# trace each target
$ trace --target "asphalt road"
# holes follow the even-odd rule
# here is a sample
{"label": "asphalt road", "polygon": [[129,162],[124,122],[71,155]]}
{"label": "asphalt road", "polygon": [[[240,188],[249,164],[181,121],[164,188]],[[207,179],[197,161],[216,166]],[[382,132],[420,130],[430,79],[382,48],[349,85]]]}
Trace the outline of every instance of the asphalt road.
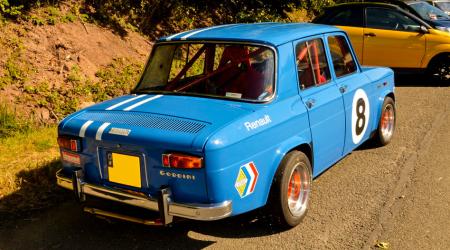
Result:
{"label": "asphalt road", "polygon": [[390,145],[380,148],[364,146],[346,157],[313,181],[313,193],[309,213],[300,226],[287,231],[279,231],[263,220],[252,214],[215,222],[183,221],[171,228],[149,227],[128,223],[106,221],[84,214],[76,202],[67,202],[47,211],[0,225],[0,249],[190,249],[209,248],[216,249],[249,248],[330,249],[371,249],[378,242],[387,242],[391,249],[450,249],[450,87],[429,86],[428,84],[412,83],[412,79],[404,79],[397,87],[397,130],[393,141]]}

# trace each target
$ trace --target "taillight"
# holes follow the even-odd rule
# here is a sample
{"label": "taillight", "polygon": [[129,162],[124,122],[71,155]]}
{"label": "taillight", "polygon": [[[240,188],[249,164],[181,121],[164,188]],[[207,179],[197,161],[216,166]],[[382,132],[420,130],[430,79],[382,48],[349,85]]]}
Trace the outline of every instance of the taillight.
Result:
{"label": "taillight", "polygon": [[81,144],[79,139],[72,138],[68,137],[67,137],[62,136],[58,137],[58,144],[61,148],[77,152],[81,151]]}
{"label": "taillight", "polygon": [[203,164],[203,158],[201,157],[186,155],[177,153],[174,153],[170,154],[163,154],[162,157],[162,163],[164,167],[178,168],[187,169],[197,169],[202,168]]}

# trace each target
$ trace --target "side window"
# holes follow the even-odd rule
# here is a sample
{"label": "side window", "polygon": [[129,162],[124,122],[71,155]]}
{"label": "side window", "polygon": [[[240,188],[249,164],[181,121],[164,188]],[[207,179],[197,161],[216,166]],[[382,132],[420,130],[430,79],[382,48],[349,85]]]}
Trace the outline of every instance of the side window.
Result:
{"label": "side window", "polygon": [[326,21],[327,24],[334,25],[348,26],[359,27],[363,27],[364,25],[364,17],[362,9],[358,8],[349,8],[351,9],[342,10],[340,9],[332,14],[330,18]]}
{"label": "side window", "polygon": [[301,89],[304,89],[316,85],[320,85],[326,83],[330,80],[330,73],[326,57],[323,43],[321,39],[316,39],[308,41],[299,43],[296,47],[296,61],[298,73],[299,82]]}
{"label": "side window", "polygon": [[328,42],[332,59],[334,70],[337,77],[345,76],[354,72],[357,70],[355,62],[350,50],[350,48],[344,36],[328,36]]}
{"label": "side window", "polygon": [[401,31],[416,31],[420,28],[420,24],[413,20],[405,14],[395,10],[386,9],[382,8],[367,8],[367,27],[371,28],[380,29],[394,30]]}

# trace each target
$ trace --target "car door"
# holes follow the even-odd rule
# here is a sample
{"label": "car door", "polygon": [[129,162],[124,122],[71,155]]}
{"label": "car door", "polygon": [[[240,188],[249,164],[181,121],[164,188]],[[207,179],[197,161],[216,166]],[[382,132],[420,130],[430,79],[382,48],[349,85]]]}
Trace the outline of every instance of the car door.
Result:
{"label": "car door", "polygon": [[308,110],[313,147],[314,175],[316,175],[323,171],[342,157],[344,143],[345,125],[345,117],[342,96],[336,84],[331,77],[322,36],[304,41],[299,41],[294,43],[296,54],[296,60],[298,72],[298,78],[300,89],[300,95]]}
{"label": "car door", "polygon": [[344,155],[350,152],[370,137],[370,130],[373,126],[373,120],[376,111],[374,107],[377,97],[376,95],[377,91],[376,86],[366,75],[362,73],[355,58],[355,55],[352,53],[351,46],[344,33],[334,33],[328,35],[326,40],[329,51],[330,62],[332,62],[330,67],[337,86],[343,98],[345,108],[345,118],[346,122],[345,137]]}
{"label": "car door", "polygon": [[366,26],[364,29],[364,41],[362,63],[363,65],[380,66],[384,66],[396,68],[420,68],[422,58],[425,56],[426,44],[425,34],[420,31],[421,24],[406,14],[398,10],[379,7],[368,7],[366,10]]}

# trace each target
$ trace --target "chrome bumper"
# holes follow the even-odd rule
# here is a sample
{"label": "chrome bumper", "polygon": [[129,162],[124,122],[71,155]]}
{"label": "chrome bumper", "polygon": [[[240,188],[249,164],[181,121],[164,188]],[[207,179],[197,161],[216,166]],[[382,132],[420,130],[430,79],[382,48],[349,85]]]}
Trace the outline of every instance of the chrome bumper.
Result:
{"label": "chrome bumper", "polygon": [[74,191],[77,198],[83,201],[85,194],[134,206],[154,211],[159,211],[165,224],[171,223],[173,216],[197,220],[208,221],[221,219],[230,216],[232,211],[232,201],[225,201],[221,203],[213,204],[193,204],[175,203],[170,198],[170,189],[167,188],[162,190],[159,199],[147,197],[143,194],[141,195],[128,193],[112,188],[90,184],[83,181],[82,170],[74,170],[73,177],[65,176],[60,169],[56,174],[57,184],[62,187]]}

